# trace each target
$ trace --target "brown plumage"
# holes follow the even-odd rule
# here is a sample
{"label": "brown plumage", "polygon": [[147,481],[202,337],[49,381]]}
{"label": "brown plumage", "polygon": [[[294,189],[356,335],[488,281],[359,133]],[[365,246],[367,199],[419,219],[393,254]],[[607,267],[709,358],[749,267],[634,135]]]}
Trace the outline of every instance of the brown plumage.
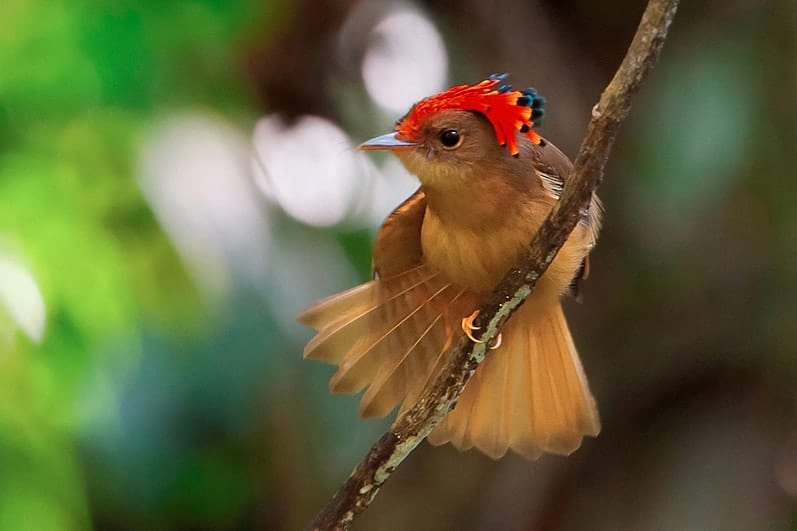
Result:
{"label": "brown plumage", "polygon": [[[572,165],[565,155],[549,142],[517,133],[517,157],[496,142],[495,124],[479,112],[460,109],[441,109],[413,119],[413,138],[399,134],[386,135],[365,143],[362,149],[391,149],[422,184],[421,188],[387,217],[378,234],[373,259],[374,280],[319,302],[298,316],[300,321],[320,331],[305,349],[305,357],[337,364],[339,368],[329,385],[333,392],[356,393],[366,389],[359,406],[362,417],[382,417],[399,405],[402,411],[412,405],[441,362],[442,355],[462,331],[461,320],[476,310],[517,259],[553,206]],[[502,456],[510,449],[532,460],[544,452],[568,454],[579,446],[584,435],[597,435],[600,428],[597,411],[560,305],[560,297],[568,291],[598,236],[601,211],[597,198],[526,302],[505,327],[501,344],[474,374],[454,409],[428,439],[434,445],[450,442],[459,449],[477,448],[494,459]],[[457,144],[451,146],[451,131],[457,131]]]}

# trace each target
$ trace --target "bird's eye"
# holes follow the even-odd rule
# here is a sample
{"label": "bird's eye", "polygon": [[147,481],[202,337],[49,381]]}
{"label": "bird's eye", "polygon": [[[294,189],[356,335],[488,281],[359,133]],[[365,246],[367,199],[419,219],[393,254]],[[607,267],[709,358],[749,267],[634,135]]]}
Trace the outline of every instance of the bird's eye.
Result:
{"label": "bird's eye", "polygon": [[462,137],[458,131],[453,129],[445,129],[440,132],[439,135],[440,140],[443,146],[446,148],[452,149],[458,147],[461,142]]}

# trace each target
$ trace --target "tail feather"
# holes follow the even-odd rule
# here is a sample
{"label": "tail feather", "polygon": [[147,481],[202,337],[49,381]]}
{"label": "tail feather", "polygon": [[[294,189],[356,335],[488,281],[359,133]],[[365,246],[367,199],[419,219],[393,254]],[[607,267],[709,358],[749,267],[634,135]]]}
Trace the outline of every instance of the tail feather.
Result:
{"label": "tail feather", "polygon": [[536,348],[531,332],[518,333],[516,338],[512,338],[510,357],[514,352],[516,357],[512,360],[507,360],[506,364],[510,369],[512,377],[507,390],[508,401],[513,401],[510,407],[510,429],[508,434],[510,447],[521,455],[529,459],[535,459],[541,455],[541,450],[535,442],[535,426],[533,393],[531,391],[531,380],[534,375],[532,348]]}
{"label": "tail feather", "polygon": [[600,429],[598,414],[559,304],[543,309],[537,305],[522,308],[505,329],[502,347],[490,355],[468,384],[456,407],[429,437],[431,444],[451,443],[462,451],[473,446],[492,458],[499,458],[510,449],[530,459],[536,458],[543,452],[568,454],[577,449],[584,435],[597,435]]}
{"label": "tail feather", "polygon": [[[468,424],[475,419],[475,409],[478,404],[475,394],[468,396],[461,396],[457,406],[462,412],[462,417],[460,422],[456,423],[450,421],[452,414],[450,412],[445,421],[449,424],[452,437],[451,441],[459,450],[470,450],[473,446],[473,442],[471,436],[474,432],[473,428]],[[477,370],[472,377],[470,381],[480,386],[481,373]],[[428,439],[432,444],[436,444],[432,437],[438,432],[436,431],[430,435]]]}
{"label": "tail feather", "polygon": [[497,459],[503,456],[508,448],[508,440],[502,425],[502,419],[505,391],[502,387],[502,382],[505,371],[503,363],[493,363],[483,368],[477,381],[477,386],[485,391],[475,396],[468,428],[468,442],[492,458]]}

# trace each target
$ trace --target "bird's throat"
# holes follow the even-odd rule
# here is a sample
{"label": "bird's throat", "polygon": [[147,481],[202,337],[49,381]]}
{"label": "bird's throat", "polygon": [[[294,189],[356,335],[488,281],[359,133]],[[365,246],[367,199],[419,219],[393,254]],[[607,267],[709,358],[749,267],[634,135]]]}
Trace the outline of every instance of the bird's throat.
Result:
{"label": "bird's throat", "polygon": [[423,186],[427,199],[428,207],[442,223],[468,229],[479,232],[492,230],[506,223],[507,218],[515,214],[520,205],[517,192],[513,190],[505,189],[501,185],[495,186],[488,186],[478,183],[451,190],[436,186]]}

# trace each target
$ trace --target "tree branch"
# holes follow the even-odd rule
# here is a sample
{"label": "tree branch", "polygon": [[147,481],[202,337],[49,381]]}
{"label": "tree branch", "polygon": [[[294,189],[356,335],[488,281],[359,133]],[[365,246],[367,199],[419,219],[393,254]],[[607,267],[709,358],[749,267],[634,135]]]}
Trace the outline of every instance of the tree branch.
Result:
{"label": "tree branch", "polygon": [[395,421],[391,427],[372,447],[343,486],[309,525],[308,530],[347,529],[352,520],[367,507],[396,468],[409,454],[442,420],[456,402],[467,382],[485,357],[487,344],[497,337],[507,320],[532,292],[537,283],[588,208],[592,197],[602,180],[606,162],[620,126],[629,113],[633,96],[657,61],[678,4],[678,0],[650,0],[625,58],[595,107],[586,134],[559,202],[532,240],[528,251],[499,284],[489,299],[480,309],[475,325],[485,331],[481,338],[485,343],[475,343],[462,336],[444,356],[447,361],[413,407]]}

